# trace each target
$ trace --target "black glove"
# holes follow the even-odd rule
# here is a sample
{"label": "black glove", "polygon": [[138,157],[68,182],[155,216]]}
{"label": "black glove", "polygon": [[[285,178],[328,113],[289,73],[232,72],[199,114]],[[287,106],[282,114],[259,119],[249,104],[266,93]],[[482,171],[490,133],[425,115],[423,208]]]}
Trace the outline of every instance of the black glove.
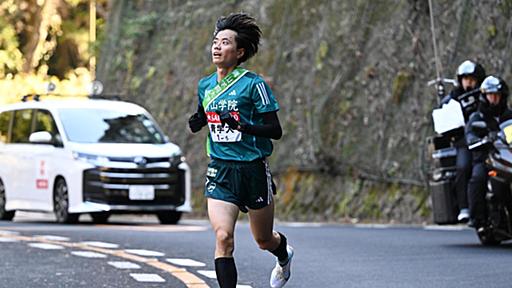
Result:
{"label": "black glove", "polygon": [[207,124],[206,115],[203,113],[196,112],[190,117],[188,121],[190,130],[194,133],[195,133],[201,130],[201,128]]}
{"label": "black glove", "polygon": [[221,111],[223,112],[218,111],[215,113],[219,114],[221,123],[224,126],[226,123],[231,129],[235,130],[240,126],[240,122],[235,119],[230,113],[230,112],[226,110],[227,111]]}
{"label": "black glove", "polygon": [[488,139],[493,142],[494,141],[498,139],[498,131],[490,131],[488,134]]}

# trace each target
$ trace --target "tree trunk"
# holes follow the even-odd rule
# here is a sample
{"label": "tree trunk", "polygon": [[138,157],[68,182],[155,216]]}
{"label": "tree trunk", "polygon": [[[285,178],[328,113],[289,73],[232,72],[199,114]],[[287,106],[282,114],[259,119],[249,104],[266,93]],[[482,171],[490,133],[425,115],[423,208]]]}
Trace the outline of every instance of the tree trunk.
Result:
{"label": "tree trunk", "polygon": [[23,47],[22,50],[25,57],[25,62],[23,66],[23,72],[27,73],[33,71],[34,68],[38,67],[40,61],[44,54],[47,52],[44,44],[47,40],[48,33],[51,23],[51,19],[57,12],[57,8],[60,4],[60,0],[46,0],[42,5],[38,5],[36,0],[32,0],[29,5],[36,8],[29,10],[33,13],[30,18],[30,23],[25,31],[26,35],[26,43]]}

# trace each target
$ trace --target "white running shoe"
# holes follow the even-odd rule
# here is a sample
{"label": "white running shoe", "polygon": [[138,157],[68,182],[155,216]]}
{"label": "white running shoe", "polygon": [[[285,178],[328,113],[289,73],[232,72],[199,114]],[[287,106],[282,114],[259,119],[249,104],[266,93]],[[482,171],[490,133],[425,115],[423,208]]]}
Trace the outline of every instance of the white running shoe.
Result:
{"label": "white running shoe", "polygon": [[470,216],[469,213],[469,209],[461,209],[459,213],[457,218],[459,222],[465,223],[468,222]]}
{"label": "white running shoe", "polygon": [[294,253],[293,248],[289,245],[287,245],[287,249],[288,257],[287,263],[283,265],[282,267],[278,260],[276,264],[276,265],[271,274],[270,282],[270,286],[273,288],[280,288],[284,286],[287,282],[289,279],[291,275],[290,266],[291,268],[291,263]]}

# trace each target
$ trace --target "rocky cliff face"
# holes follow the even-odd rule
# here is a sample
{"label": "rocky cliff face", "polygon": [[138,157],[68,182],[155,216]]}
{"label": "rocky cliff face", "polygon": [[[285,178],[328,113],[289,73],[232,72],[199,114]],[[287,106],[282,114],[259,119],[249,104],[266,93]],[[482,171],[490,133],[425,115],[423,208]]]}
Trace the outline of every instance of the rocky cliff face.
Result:
{"label": "rocky cliff face", "polygon": [[[209,55],[210,44],[216,18],[242,10],[256,17],[264,33],[260,52],[244,66],[267,77],[281,106],[279,114],[284,130],[284,137],[275,144],[275,152],[270,160],[278,186],[278,216],[282,219],[311,220],[328,220],[359,219],[377,221],[417,222],[430,220],[430,206],[427,187],[428,156],[426,152],[426,137],[432,134],[430,111],[437,102],[434,89],[425,84],[436,76],[428,2],[423,0],[349,1],[266,0],[226,1],[139,1],[117,0],[113,4],[108,24],[108,34],[101,51],[98,78],[104,82],[108,92],[125,94],[127,99],[141,104],[151,111],[173,141],[181,145],[194,171],[193,180],[198,211],[203,210],[202,187],[207,160],[204,151],[205,130],[194,136],[187,130],[187,119],[197,105],[196,84],[201,77],[214,71]],[[453,77],[457,65],[467,58],[479,60],[489,73],[498,73],[510,80],[510,49],[512,33],[512,1],[433,0],[439,50],[444,75]]]}

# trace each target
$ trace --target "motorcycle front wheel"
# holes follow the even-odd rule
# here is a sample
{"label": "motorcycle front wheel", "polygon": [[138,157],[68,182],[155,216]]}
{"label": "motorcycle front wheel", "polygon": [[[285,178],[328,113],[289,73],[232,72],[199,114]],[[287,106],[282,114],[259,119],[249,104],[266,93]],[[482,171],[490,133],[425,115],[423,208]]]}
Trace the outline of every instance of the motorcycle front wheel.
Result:
{"label": "motorcycle front wheel", "polygon": [[495,246],[500,244],[502,242],[501,241],[496,239],[495,235],[493,233],[492,229],[484,229],[486,230],[479,232],[480,231],[476,231],[479,239],[482,245],[487,246]]}

